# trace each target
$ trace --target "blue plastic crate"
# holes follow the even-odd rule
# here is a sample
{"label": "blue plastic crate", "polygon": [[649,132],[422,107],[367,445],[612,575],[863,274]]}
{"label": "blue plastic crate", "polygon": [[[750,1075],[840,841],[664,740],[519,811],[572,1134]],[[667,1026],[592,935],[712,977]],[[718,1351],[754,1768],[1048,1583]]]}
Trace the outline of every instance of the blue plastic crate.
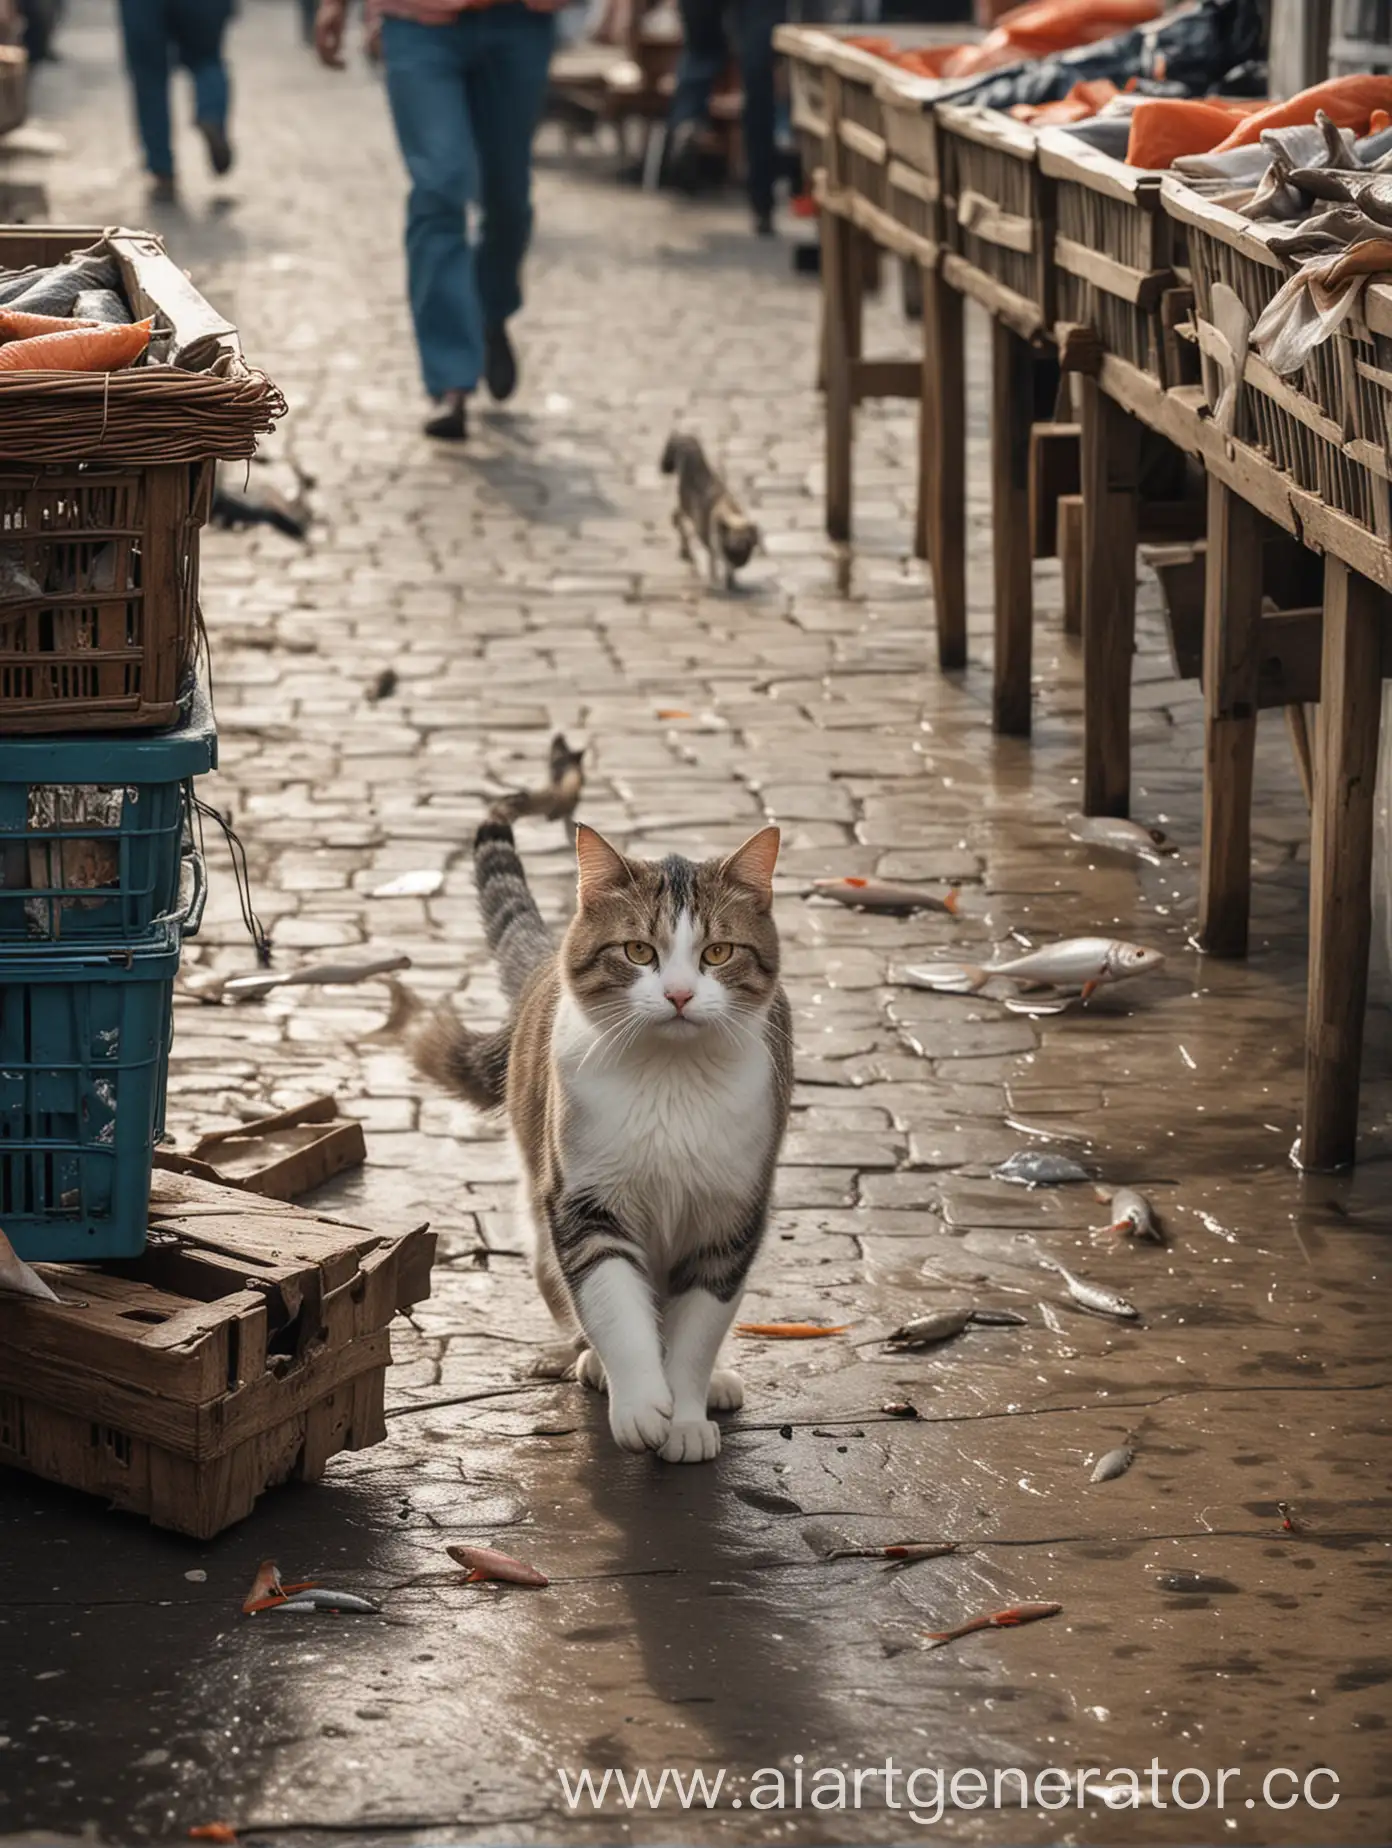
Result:
{"label": "blue plastic crate", "polygon": [[180,958],[180,936],[175,926],[153,932],[144,944],[118,952],[80,954],[50,947],[26,951],[0,950],[0,1224],[20,1255],[31,1260],[64,1261],[138,1256],[145,1245],[153,1152],[163,1128],[172,1021],[172,995]]}
{"label": "blue plastic crate", "polygon": [[199,893],[203,871],[191,834],[191,779],[216,767],[216,729],[205,693],[198,688],[187,720],[175,730],[152,736],[25,737],[0,740],[0,946],[50,944],[82,949],[142,938],[160,920],[182,917],[185,934],[193,934],[188,912]]}

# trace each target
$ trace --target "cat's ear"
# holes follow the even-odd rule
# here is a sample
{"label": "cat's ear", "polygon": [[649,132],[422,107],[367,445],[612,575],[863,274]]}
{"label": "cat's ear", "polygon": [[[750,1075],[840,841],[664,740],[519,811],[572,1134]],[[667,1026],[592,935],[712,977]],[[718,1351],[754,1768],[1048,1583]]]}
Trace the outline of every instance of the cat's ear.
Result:
{"label": "cat's ear", "polygon": [[772,881],[781,839],[780,830],[771,824],[757,832],[723,862],[722,873],[752,893],[762,911],[769,909],[773,900]]}
{"label": "cat's ear", "polygon": [[579,882],[578,895],[582,906],[604,891],[610,890],[628,877],[628,867],[624,857],[595,830],[584,823],[576,823],[576,850]]}

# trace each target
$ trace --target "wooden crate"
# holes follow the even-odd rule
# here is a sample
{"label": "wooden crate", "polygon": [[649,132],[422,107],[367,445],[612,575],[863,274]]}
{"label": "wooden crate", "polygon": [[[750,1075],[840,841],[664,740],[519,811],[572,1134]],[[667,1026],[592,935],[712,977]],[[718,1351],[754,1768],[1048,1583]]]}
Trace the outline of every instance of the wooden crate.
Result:
{"label": "wooden crate", "polygon": [[1060,130],[1044,130],[1038,139],[1041,172],[1055,183],[1055,259],[1056,327],[1062,345],[1071,327],[1090,328],[1102,351],[1126,362],[1168,386],[1180,384],[1162,310],[1182,285],[1183,227],[1162,210],[1160,195],[1162,174],[1127,166]]}
{"label": "wooden crate", "polygon": [[283,1481],[318,1479],[332,1454],[382,1441],[385,1370],[390,1363],[389,1324],[397,1311],[428,1295],[435,1238],[423,1227],[393,1239],[285,1205],[174,1173],[156,1172],[151,1200],[149,1243],[141,1258],[121,1263],[38,1266],[62,1304],[0,1296],[0,1462],[91,1493],[164,1527],[208,1539],[248,1514],[264,1490]]}
{"label": "wooden crate", "polygon": [[901,254],[929,265],[937,263],[943,245],[941,161],[938,129],[934,106],[938,99],[951,92],[952,86],[940,80],[910,78],[897,72],[892,78],[880,80],[886,159],[884,200],[878,236]]}
{"label": "wooden crate", "polygon": [[0,45],[0,135],[7,134],[24,123],[27,115],[28,87],[28,61],[26,52],[19,45]]}
{"label": "wooden crate", "polygon": [[950,285],[975,299],[1025,339],[1052,334],[1055,322],[1055,182],[1039,165],[1037,132],[1002,113],[944,101],[935,107],[941,149],[945,251],[942,271]]}
{"label": "wooden crate", "polygon": [[1388,391],[1392,388],[1392,297],[1377,289],[1372,314],[1382,333],[1361,315],[1350,316],[1333,339],[1316,348],[1299,373],[1283,379],[1253,350],[1234,351],[1232,322],[1214,307],[1214,290],[1222,287],[1237,297],[1251,327],[1294,269],[1271,251],[1249,221],[1195,193],[1174,176],[1165,177],[1160,194],[1165,211],[1186,228],[1194,297],[1194,323],[1203,362],[1204,395],[1211,413],[1220,409],[1224,434],[1263,453],[1301,491],[1315,497],[1375,540],[1378,550],[1392,545],[1392,463],[1387,446]]}

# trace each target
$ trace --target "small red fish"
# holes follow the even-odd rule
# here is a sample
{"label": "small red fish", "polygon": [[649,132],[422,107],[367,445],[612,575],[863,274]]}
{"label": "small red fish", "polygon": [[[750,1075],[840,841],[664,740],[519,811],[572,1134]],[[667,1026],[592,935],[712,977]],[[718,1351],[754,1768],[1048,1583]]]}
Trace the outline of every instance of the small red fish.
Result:
{"label": "small red fish", "polygon": [[536,1568],[492,1548],[451,1544],[446,1549],[451,1558],[468,1569],[467,1583],[502,1582],[531,1587],[543,1588],[549,1585],[549,1579]]}
{"label": "small red fish", "polygon": [[187,1831],[188,1839],[219,1844],[235,1844],[237,1840],[237,1831],[231,1824],[215,1822],[192,1827]]}
{"label": "small red fish", "polygon": [[803,1322],[769,1323],[741,1323],[736,1325],[736,1332],[741,1335],[774,1339],[808,1339],[840,1335],[849,1331],[850,1325],[829,1326]]}
{"label": "small red fish", "polygon": [[282,1580],[274,1560],[268,1559],[262,1562],[242,1606],[243,1614],[250,1614],[270,1608],[283,1602],[294,1593],[314,1588],[315,1581],[306,1581],[287,1585]]}
{"label": "small red fish", "polygon": [[941,1632],[929,1632],[924,1634],[930,1646],[936,1647],[984,1629],[1015,1627],[1051,1617],[1062,1610],[1062,1604],[1055,1602],[1025,1602],[995,1613],[977,1616],[954,1628]]}

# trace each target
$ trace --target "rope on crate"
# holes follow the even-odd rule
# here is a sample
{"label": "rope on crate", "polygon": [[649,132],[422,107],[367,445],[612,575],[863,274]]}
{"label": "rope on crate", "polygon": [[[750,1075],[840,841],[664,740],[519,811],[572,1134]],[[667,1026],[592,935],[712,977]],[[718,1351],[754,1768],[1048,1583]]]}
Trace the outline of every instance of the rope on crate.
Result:
{"label": "rope on crate", "polygon": [[202,823],[205,818],[215,823],[221,830],[229,850],[243,923],[253,941],[258,967],[268,968],[272,960],[272,943],[252,904],[250,876],[245,849],[228,817],[195,795],[193,799],[193,810],[198,823],[199,851],[203,852],[204,842]]}

